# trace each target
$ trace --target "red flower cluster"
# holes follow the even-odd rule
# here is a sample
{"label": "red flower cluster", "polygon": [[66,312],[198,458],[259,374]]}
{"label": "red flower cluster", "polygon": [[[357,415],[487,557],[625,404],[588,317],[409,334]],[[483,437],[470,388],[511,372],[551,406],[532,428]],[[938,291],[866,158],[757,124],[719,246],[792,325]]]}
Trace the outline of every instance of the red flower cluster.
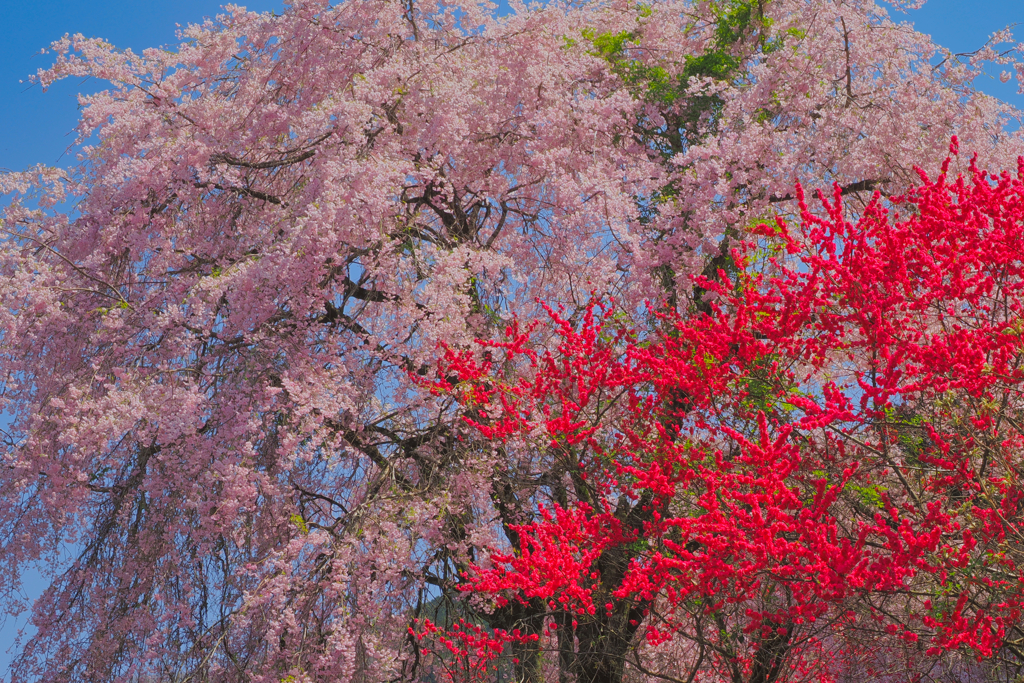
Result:
{"label": "red flower cluster", "polygon": [[[541,448],[566,467],[564,476],[534,488],[536,518],[509,529],[509,544],[467,575],[463,590],[536,612],[573,633],[558,646],[574,663],[580,680],[598,680],[639,648],[679,648],[669,676],[684,679],[693,671],[775,680],[788,670],[830,679],[853,661],[923,661],[963,653],[975,658],[1001,657],[1008,632],[1019,627],[1024,594],[1022,502],[1024,350],[1024,171],[992,177],[970,165],[970,179],[947,180],[948,158],[939,175],[900,197],[876,198],[850,223],[839,188],[818,216],[801,200],[800,230],[760,224],[733,254],[737,269],[695,282],[714,297],[711,315],[650,311],[647,326],[625,327],[609,302],[592,302],[578,322],[549,308],[552,325],[511,326],[504,341],[482,342],[483,354],[447,351],[435,390],[460,396],[470,425],[486,440],[510,448]],[[554,333],[555,345],[537,342],[541,333]],[[500,646],[481,651],[497,657]]]}

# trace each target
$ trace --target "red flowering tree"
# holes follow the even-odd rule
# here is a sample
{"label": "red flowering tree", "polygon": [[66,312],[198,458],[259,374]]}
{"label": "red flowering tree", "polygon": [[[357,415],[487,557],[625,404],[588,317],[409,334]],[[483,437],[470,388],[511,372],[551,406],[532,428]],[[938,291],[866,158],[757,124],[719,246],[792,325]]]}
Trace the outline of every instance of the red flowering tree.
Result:
{"label": "red flowering tree", "polygon": [[[501,666],[504,643],[514,641],[516,679],[541,680],[546,665],[581,683],[615,683],[626,680],[761,682],[892,676],[896,681],[986,672],[1019,675],[1024,558],[1024,258],[1024,171],[992,177],[972,166],[970,178],[947,179],[948,158],[940,176],[884,203],[877,194],[856,223],[847,221],[839,188],[817,216],[803,202],[799,228],[760,224],[733,254],[738,274],[698,283],[715,296],[709,315],[653,311],[653,332],[621,326],[610,303],[592,304],[578,319],[550,310],[551,322],[510,327],[504,340],[483,343],[484,353],[448,350],[433,390],[456,398],[482,447],[518,454],[497,459],[490,484],[504,543],[467,568],[461,590],[488,605],[478,611],[495,636],[476,626],[473,651],[446,639],[451,653],[474,658],[479,672]],[[554,333],[557,349],[541,350],[533,340],[541,333]]]}

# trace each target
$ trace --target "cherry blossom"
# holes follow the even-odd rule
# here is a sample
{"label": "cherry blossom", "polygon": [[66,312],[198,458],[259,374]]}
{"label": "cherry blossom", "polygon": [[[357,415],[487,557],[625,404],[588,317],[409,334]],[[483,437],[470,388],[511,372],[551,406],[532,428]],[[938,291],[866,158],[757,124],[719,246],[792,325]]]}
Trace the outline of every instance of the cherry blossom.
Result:
{"label": "cherry blossom", "polygon": [[[519,320],[544,320],[548,304],[575,330],[595,291],[613,301],[623,329],[645,329],[651,309],[680,325],[733,304],[717,273],[736,279],[742,271],[730,254],[776,216],[796,224],[802,211],[794,187],[838,189],[848,218],[867,216],[873,191],[892,198],[920,184],[914,165],[931,168],[955,133],[983,168],[1012,168],[1024,150],[1014,109],[971,89],[976,63],[952,58],[873,2],[563,3],[515,9],[510,17],[473,3],[297,0],[276,16],[229,6],[219,18],[183,29],[179,46],[133,53],[80,35],[53,44],[53,65],[37,74],[43,87],[61,78],[97,78],[110,88],[83,98],[76,163],[69,169],[38,168],[0,176],[5,238],[0,245],[0,408],[8,419],[0,475],[0,595],[16,610],[20,574],[27,565],[49,567],[51,586],[33,608],[34,636],[23,643],[11,680],[336,681],[417,679],[429,658],[417,637],[427,619],[443,631],[462,618],[475,639],[519,631],[538,639],[506,641],[523,673],[557,678],[559,665],[533,656],[560,638],[544,610],[509,601],[498,624],[494,594],[459,590],[472,566],[485,578],[490,554],[536,526],[568,516],[582,533],[603,504],[536,500],[537,477],[551,479],[539,422],[521,443],[501,444],[463,422],[471,402],[494,398],[483,386],[452,384],[453,395],[430,391],[439,343],[460,354]],[[766,430],[742,436],[782,464],[794,460],[794,445]],[[920,341],[921,353],[893,361],[954,367],[958,353]],[[854,377],[869,356],[852,352],[829,366],[816,355],[804,362]],[[564,330],[540,327],[530,339],[534,354],[556,349]],[[930,442],[958,444],[955,426],[933,418]],[[760,482],[747,496],[779,493],[789,474]],[[967,602],[958,613],[979,633],[989,627]],[[891,543],[917,547],[918,518]],[[894,385],[862,392],[883,406]],[[477,425],[504,424],[497,404]],[[820,636],[821,653],[851,631]],[[699,377],[675,367],[696,397]],[[953,622],[940,615],[934,625],[908,625],[937,632]],[[956,630],[933,646],[961,648]],[[949,173],[970,171],[963,156],[954,158]],[[1016,74],[1022,66],[1010,52],[1000,57]],[[862,638],[842,652],[872,652]],[[883,477],[864,467],[850,477]],[[682,574],[666,565],[661,582]],[[629,476],[662,477],[649,468]]]}

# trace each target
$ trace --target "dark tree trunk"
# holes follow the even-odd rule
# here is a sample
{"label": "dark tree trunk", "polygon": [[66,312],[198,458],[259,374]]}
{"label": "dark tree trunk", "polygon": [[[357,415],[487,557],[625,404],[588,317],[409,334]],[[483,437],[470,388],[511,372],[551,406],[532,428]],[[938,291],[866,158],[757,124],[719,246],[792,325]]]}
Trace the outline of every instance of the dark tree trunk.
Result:
{"label": "dark tree trunk", "polygon": [[790,626],[781,633],[776,632],[767,638],[762,640],[760,647],[755,655],[748,683],[775,683],[780,674],[790,647],[790,635],[794,629]]}
{"label": "dark tree trunk", "polygon": [[574,667],[578,683],[621,683],[624,672],[625,658],[629,650],[636,628],[623,629],[619,624],[614,623],[613,618],[586,625],[576,631],[579,641],[579,648]]}

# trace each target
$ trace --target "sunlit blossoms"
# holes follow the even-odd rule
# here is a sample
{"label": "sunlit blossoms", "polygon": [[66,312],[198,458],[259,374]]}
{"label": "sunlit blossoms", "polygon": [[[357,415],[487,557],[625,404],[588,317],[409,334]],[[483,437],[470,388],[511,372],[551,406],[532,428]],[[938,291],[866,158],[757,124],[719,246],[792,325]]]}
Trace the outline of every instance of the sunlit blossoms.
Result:
{"label": "sunlit blossoms", "polygon": [[[86,75],[110,82],[109,90],[84,98],[76,165],[0,175],[4,206],[0,247],[0,407],[6,416],[0,486],[0,593],[15,610],[21,573],[39,562],[51,579],[10,676],[16,681],[399,681],[451,676],[584,682],[652,679],[764,681],[926,671],[934,677],[1017,666],[1016,521],[1017,177],[976,180],[966,155],[954,157],[943,182],[923,182],[914,167],[934,173],[955,133],[982,169],[1016,169],[1018,111],[970,88],[984,58],[1020,73],[1005,31],[969,59],[946,54],[872,2],[763,1],[550,4],[498,16],[489,6],[370,0],[293,2],[280,16],[228,7],[219,19],[183,30],[180,46],[134,54],[77,35],[58,41],[40,83]],[[827,191],[828,210],[805,212],[796,185]]]}

